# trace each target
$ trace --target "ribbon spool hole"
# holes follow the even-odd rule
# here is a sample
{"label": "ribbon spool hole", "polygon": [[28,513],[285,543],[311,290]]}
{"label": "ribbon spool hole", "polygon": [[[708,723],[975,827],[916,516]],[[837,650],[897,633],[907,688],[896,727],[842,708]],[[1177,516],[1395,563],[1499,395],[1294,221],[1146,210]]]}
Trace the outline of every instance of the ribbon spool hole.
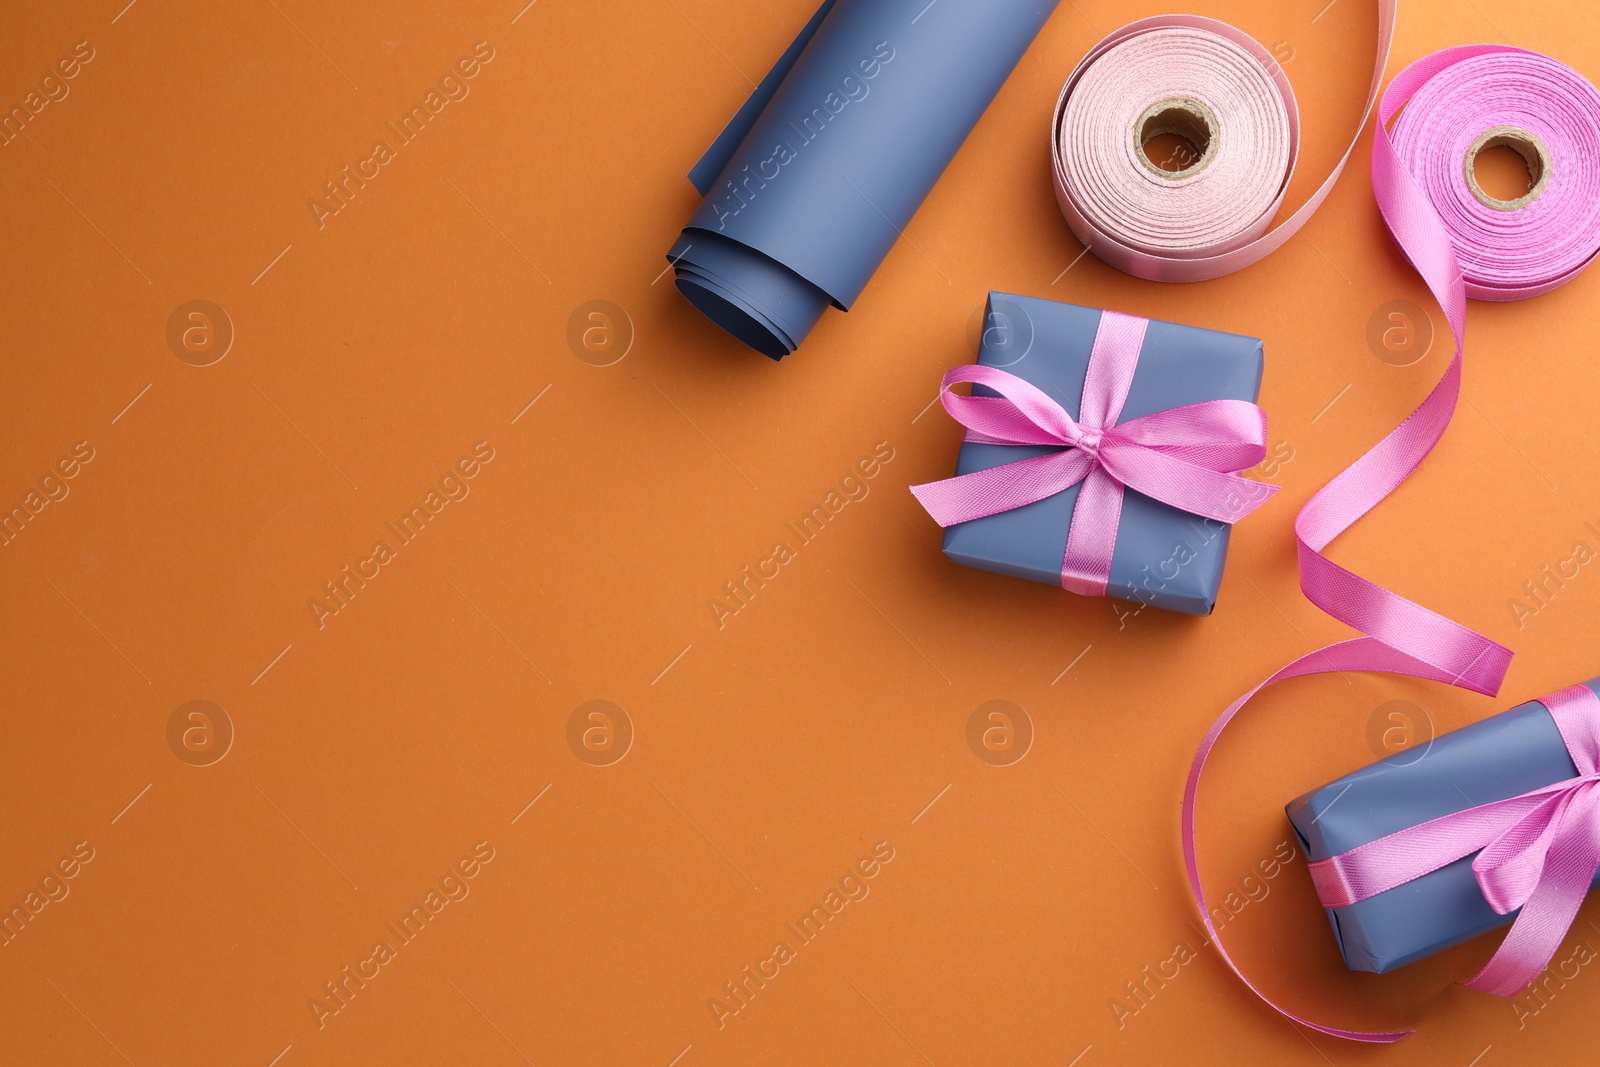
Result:
{"label": "ribbon spool hole", "polygon": [[1170,180],[1187,178],[1202,171],[1215,156],[1220,134],[1215,114],[1204,103],[1189,97],[1169,97],[1152,103],[1139,117],[1134,130],[1136,156],[1145,167],[1160,177]]}
{"label": "ribbon spool hole", "polygon": [[1551,170],[1551,156],[1544,142],[1528,130],[1512,126],[1497,126],[1483,132],[1471,144],[1464,159],[1464,174],[1469,190],[1484,205],[1498,211],[1514,211],[1531,204],[1547,187]]}

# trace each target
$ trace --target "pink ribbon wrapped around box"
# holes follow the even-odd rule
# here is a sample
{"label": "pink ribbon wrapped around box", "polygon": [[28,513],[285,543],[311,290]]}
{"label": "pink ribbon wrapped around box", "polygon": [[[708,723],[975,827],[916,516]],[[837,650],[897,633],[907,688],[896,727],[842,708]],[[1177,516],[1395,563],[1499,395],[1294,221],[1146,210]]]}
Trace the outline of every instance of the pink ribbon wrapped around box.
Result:
{"label": "pink ribbon wrapped around box", "polygon": [[[911,487],[919,502],[944,529],[944,552],[967,566],[1052,584],[1082,595],[1103,596],[1188,614],[1208,615],[1215,604],[1232,523],[1264,504],[1278,489],[1239,474],[1267,459],[1265,416],[1256,403],[1264,363],[1259,339],[993,291],[989,296],[977,365],[956,368],[945,375],[940,396],[947,412],[966,428],[954,478]],[[951,392],[962,382],[973,384],[971,397]]]}

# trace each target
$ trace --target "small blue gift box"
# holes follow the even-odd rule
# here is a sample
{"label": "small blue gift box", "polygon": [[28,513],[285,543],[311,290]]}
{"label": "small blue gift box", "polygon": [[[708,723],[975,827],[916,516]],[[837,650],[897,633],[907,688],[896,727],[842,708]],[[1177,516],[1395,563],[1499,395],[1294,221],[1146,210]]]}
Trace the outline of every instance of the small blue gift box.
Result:
{"label": "small blue gift box", "polygon": [[[1578,771],[1551,713],[1539,701],[1533,701],[1418,744],[1295,799],[1285,810],[1310,862],[1324,860],[1409,827],[1476,806],[1513,797],[1574,777]],[[1511,923],[1518,913],[1497,914],[1483,894],[1472,868],[1474,854],[1351,905],[1325,909],[1349,969],[1383,973]],[[1585,684],[1600,695],[1600,678]]]}
{"label": "small blue gift box", "polygon": [[[1130,489],[1124,494],[1106,595],[1183,614],[1206,615],[1214,609],[1228,546],[1230,524],[1191,514]],[[1202,401],[1229,399],[1256,402],[1263,370],[1263,345],[1259,339],[1151,319],[1119,422]],[[1044,391],[1077,419],[1085,375],[1102,314],[1100,310],[1005,293],[990,292],[977,363],[1007,371]],[[967,566],[1059,586],[1066,543],[1081,484],[1022,507],[950,526],[944,531],[943,550],[950,559]],[[1049,446],[996,445],[965,441],[960,448],[956,473],[965,474],[1052,452]],[[973,395],[998,395],[975,384]]]}

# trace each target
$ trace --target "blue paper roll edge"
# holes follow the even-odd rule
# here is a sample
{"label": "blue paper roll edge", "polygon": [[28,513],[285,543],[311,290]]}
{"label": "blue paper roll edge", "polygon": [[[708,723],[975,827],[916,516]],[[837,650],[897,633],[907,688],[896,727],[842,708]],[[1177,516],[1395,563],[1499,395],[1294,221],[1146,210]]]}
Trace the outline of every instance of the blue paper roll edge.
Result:
{"label": "blue paper roll edge", "polygon": [[[948,3],[918,28],[928,4],[825,0],[689,173],[690,181],[705,200],[667,253],[679,292],[706,317],[742,343],[775,360],[795,351],[830,305],[846,311],[902,229],[1055,7],[1055,0],[972,0],[967,4]],[[779,246],[808,243],[792,220],[760,221],[732,234],[705,225],[716,217],[712,194],[761,161],[747,146],[792,73],[806,88],[805,101],[821,86],[854,79],[864,99],[871,87],[862,85],[896,54],[879,32],[905,14],[904,32],[913,43],[932,42],[908,80],[918,88],[897,98],[902,111],[913,101],[936,103],[935,97],[958,93],[960,107],[942,109],[950,115],[943,128],[911,144],[901,143],[904,179],[884,190],[866,226],[854,231],[847,224],[849,211],[864,212],[859,203],[843,210],[849,238],[821,251],[813,241],[804,255],[784,255]],[[946,67],[965,71],[960,80],[929,75],[945,49],[980,49],[988,69],[974,72],[971,62]],[[792,179],[785,195],[804,203],[818,199],[820,182],[814,169],[804,192],[797,195]],[[875,132],[885,125],[881,117],[856,128],[855,140],[876,148]],[[831,255],[846,267],[820,270],[817,260]],[[859,177],[870,189],[879,172]],[[895,125],[915,129],[919,123],[907,120]],[[816,40],[821,54],[807,53]],[[827,177],[851,180],[840,171]]]}
{"label": "blue paper roll edge", "polygon": [[[831,302],[826,294],[772,258],[711,231],[686,229],[667,254],[675,269],[675,285],[690,303],[726,332],[769,358],[778,359],[795,350]],[[719,174],[732,162],[733,157],[837,0],[825,0],[688,174],[690,182],[702,196],[708,196]],[[687,259],[698,241],[701,250],[694,260]],[[746,286],[736,286],[726,279],[743,278]]]}

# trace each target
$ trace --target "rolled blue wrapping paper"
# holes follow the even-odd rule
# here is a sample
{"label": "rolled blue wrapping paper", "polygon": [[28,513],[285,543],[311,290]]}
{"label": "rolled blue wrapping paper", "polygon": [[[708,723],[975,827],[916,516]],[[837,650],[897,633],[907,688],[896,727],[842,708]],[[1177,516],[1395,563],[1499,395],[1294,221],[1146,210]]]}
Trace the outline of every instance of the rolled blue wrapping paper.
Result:
{"label": "rolled blue wrapping paper", "polygon": [[[1181,511],[1131,489],[1125,491],[1106,595],[1183,614],[1206,615],[1213,610],[1223,571],[1231,526]],[[1220,399],[1256,401],[1263,371],[1263,345],[1259,339],[1183,325],[1150,320],[1120,422],[1185,405]],[[1002,368],[1040,388],[1077,419],[1084,380],[1102,311],[1096,309],[992,291],[986,311],[977,363]],[[950,526],[944,530],[943,550],[949,558],[964,565],[1059,586],[1065,549],[1080,484],[1026,506]],[[957,475],[1056,451],[1050,447],[995,445],[966,441],[960,446]],[[974,385],[974,395],[995,395],[991,390]]]}
{"label": "rolled blue wrapping paper", "polygon": [[[1471,807],[1516,796],[1577,775],[1577,769],[1547,708],[1534,700],[1396,754],[1303,795],[1286,806],[1286,813],[1310,861],[1322,860],[1409,827]],[[1517,913],[1497,914],[1485,899],[1471,867],[1474,856],[1468,856],[1414,880],[1351,905],[1325,909],[1348,968],[1384,973],[1511,923]],[[1600,678],[1585,683],[1600,695]]]}
{"label": "rolled blue wrapping paper", "polygon": [[826,0],[689,175],[705,198],[668,254],[679,290],[712,321],[749,346],[776,360],[796,349],[829,305],[848,310],[1053,10],[1057,0]]}

